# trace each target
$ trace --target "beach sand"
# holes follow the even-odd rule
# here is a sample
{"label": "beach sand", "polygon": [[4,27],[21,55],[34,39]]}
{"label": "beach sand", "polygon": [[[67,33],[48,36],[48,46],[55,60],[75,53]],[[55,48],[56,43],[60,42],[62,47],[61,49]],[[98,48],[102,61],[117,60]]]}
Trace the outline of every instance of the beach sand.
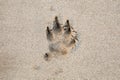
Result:
{"label": "beach sand", "polygon": [[[119,80],[120,78],[120,0],[0,0],[0,80]],[[48,46],[48,42],[46,36],[46,26],[53,27],[53,21],[55,16],[57,16],[62,24],[69,18],[71,24],[78,33],[79,42],[76,47],[72,52],[62,56],[58,56],[53,58],[49,61],[45,61],[44,54],[49,51]]]}

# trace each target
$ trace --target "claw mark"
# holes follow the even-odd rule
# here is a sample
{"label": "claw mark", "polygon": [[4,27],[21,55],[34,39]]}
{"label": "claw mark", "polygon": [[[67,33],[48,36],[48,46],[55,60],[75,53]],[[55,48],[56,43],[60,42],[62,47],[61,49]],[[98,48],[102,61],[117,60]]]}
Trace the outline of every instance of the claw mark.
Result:
{"label": "claw mark", "polygon": [[49,53],[45,53],[44,58],[46,61],[50,60],[51,56]]}
{"label": "claw mark", "polygon": [[67,20],[66,23],[67,24],[63,27],[65,28],[64,31],[65,29],[65,34],[71,34],[71,30],[69,20]]}
{"label": "claw mark", "polygon": [[61,32],[62,28],[61,30],[61,25],[60,24],[57,16],[56,15],[54,23],[53,30],[57,33]]}
{"label": "claw mark", "polygon": [[71,27],[69,20],[66,20],[66,21],[65,25],[61,26],[61,24],[60,24],[57,16],[56,16],[54,21],[53,24],[54,22],[53,27],[51,31],[48,26],[46,30],[46,35],[49,42],[49,51],[51,51],[47,53],[46,52],[44,56],[45,60],[49,60],[51,57],[55,55],[55,56],[60,54],[63,55],[67,54],[68,53],[75,47],[76,43],[78,40],[77,36],[77,32],[75,31],[73,27]]}
{"label": "claw mark", "polygon": [[50,41],[54,40],[53,39],[53,35],[48,26],[46,31],[47,39]]}

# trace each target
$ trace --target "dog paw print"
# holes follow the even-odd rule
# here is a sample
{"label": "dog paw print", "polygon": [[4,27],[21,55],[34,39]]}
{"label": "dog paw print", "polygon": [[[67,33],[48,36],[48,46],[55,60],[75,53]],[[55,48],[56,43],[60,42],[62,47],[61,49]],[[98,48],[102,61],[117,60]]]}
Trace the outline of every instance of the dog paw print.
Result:
{"label": "dog paw print", "polygon": [[46,29],[46,35],[49,45],[49,52],[45,53],[44,58],[46,59],[44,60],[49,60],[51,58],[55,56],[62,55],[67,55],[65,54],[70,53],[73,48],[75,48],[77,40],[78,41],[77,37],[77,33],[71,25],[70,26],[69,20],[66,20],[65,25],[62,26],[59,22],[58,17],[56,16],[54,21],[53,22],[53,27],[51,30],[48,26]]}

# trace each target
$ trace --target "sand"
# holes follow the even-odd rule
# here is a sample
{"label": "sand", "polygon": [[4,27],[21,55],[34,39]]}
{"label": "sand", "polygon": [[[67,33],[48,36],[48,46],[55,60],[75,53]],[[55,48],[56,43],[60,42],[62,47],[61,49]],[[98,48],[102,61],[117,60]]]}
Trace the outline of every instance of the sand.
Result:
{"label": "sand", "polygon": [[[120,78],[120,0],[0,0],[0,80],[119,80]],[[48,46],[48,42],[46,38],[46,33],[45,31],[47,26],[52,27],[53,21],[55,16],[57,16],[62,24],[66,21],[64,20],[69,19],[71,24],[78,33],[79,35],[79,43],[77,47],[70,53],[66,55],[53,58],[49,61],[45,61],[44,54],[49,51]]]}

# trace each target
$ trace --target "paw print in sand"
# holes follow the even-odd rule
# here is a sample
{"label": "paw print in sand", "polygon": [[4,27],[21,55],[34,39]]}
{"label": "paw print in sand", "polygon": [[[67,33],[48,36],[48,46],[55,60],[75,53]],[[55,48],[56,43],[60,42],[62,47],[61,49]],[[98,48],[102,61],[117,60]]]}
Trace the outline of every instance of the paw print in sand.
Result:
{"label": "paw print in sand", "polygon": [[47,26],[46,33],[47,39],[49,43],[49,52],[45,53],[44,57],[46,61],[47,60],[48,60],[55,56],[62,55],[66,55],[64,54],[70,53],[70,52],[74,47],[75,49],[76,42],[78,41],[77,37],[77,33],[73,28],[73,26],[72,28],[69,22],[69,20],[66,20],[66,21],[65,25],[62,26],[59,22],[58,17],[56,16],[54,21],[53,24],[53,28],[51,29],[48,27]]}

